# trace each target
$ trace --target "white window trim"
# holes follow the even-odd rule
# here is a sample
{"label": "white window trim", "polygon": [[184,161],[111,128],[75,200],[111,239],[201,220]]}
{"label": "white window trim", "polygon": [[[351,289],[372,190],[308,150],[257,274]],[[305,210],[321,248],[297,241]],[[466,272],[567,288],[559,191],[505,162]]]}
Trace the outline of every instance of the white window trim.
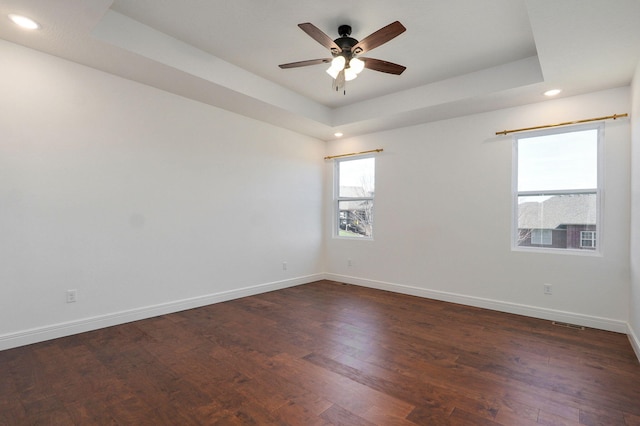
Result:
{"label": "white window trim", "polygon": [[[354,241],[374,241],[375,225],[370,236],[353,237],[349,236],[340,236],[339,233],[340,229],[339,220],[339,201],[372,201],[373,205],[372,210],[373,217],[375,218],[375,210],[376,204],[374,199],[375,195],[371,197],[339,197],[339,166],[340,162],[359,159],[372,158],[376,156],[371,154],[370,154],[366,155],[357,155],[346,158],[334,159],[333,178],[333,204],[332,208],[333,224],[333,238]],[[375,174],[373,179],[376,179]]]}
{"label": "white window trim", "polygon": [[[604,122],[565,126],[564,127],[525,132],[513,135],[512,142],[512,206],[511,229],[511,250],[521,252],[531,252],[602,257],[604,252],[602,235],[604,234],[603,193],[605,172],[604,167]],[[518,192],[517,186],[518,170],[518,138],[532,137],[563,133],[568,133],[593,129],[598,129],[597,153],[598,157],[597,164],[597,188],[589,189],[560,191],[556,190],[544,191],[524,191]],[[573,194],[579,193],[596,193],[596,246],[594,250],[517,246],[518,226],[518,196],[529,195],[550,195]]]}

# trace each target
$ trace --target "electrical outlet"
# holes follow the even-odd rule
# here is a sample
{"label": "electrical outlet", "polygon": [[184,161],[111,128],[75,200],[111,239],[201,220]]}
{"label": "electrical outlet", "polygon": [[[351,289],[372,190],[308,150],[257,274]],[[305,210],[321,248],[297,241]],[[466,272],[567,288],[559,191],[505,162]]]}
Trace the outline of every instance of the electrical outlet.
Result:
{"label": "electrical outlet", "polygon": [[543,289],[545,295],[552,295],[552,285],[550,284],[544,284],[543,287],[544,291]]}
{"label": "electrical outlet", "polygon": [[77,300],[77,290],[75,289],[68,289],[66,293],[66,303],[75,303]]}
{"label": "electrical outlet", "polygon": [[287,269],[287,262],[285,261],[286,262],[282,262],[282,267],[283,271],[286,271]]}
{"label": "electrical outlet", "polygon": [[352,260],[350,259],[347,260],[347,265],[348,267],[352,267]]}

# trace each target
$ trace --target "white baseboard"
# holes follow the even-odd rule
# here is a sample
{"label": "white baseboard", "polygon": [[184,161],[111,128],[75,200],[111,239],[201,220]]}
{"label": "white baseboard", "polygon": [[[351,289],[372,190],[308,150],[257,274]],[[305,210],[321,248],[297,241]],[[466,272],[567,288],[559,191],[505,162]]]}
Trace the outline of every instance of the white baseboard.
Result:
{"label": "white baseboard", "polygon": [[628,324],[627,331],[627,335],[638,360],[640,363],[640,340],[630,324]]}
{"label": "white baseboard", "polygon": [[326,274],[315,274],[287,280],[256,285],[234,290],[216,293],[149,306],[61,323],[0,335],[0,350],[8,349],[98,329],[185,310],[272,291],[308,283],[324,279]]}
{"label": "white baseboard", "polygon": [[61,323],[0,335],[0,350],[8,349],[107,327],[204,306],[308,283],[324,279],[404,294],[483,308],[554,321],[562,322],[627,334],[634,350],[640,361],[640,341],[628,322],[530,306],[501,301],[421,288],[410,286],[335,274],[315,274],[287,280],[256,285],[234,290],[217,293],[124,311]]}
{"label": "white baseboard", "polygon": [[579,325],[592,328],[627,334],[629,325],[624,321],[617,320],[537,307],[496,300],[464,295],[453,293],[427,289],[411,286],[366,279],[334,274],[325,274],[326,279],[356,285],[432,299],[483,308],[547,320]]}

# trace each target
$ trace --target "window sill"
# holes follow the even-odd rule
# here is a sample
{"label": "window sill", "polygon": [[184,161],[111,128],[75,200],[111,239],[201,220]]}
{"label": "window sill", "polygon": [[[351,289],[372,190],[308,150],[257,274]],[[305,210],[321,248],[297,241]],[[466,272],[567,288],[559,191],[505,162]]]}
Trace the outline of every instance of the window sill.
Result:
{"label": "window sill", "polygon": [[373,241],[374,239],[373,237],[369,237],[361,236],[363,237],[347,236],[343,236],[335,235],[334,234],[333,239],[339,240],[356,241]]}
{"label": "window sill", "polygon": [[541,247],[522,247],[518,246],[510,248],[512,252],[522,252],[535,253],[559,255],[571,255],[593,257],[603,257],[601,250],[572,249],[545,248]]}

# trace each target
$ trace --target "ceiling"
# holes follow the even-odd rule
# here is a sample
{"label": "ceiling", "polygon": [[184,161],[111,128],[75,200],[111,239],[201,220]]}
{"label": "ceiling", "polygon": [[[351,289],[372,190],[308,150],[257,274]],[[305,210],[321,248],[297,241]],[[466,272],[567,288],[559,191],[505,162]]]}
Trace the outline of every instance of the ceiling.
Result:
{"label": "ceiling", "polygon": [[[562,97],[628,85],[640,58],[640,0],[425,0],[405,0],[398,2],[375,0],[295,0],[238,0],[230,1],[174,0],[3,0],[0,5],[0,38],[237,113],[324,140],[334,139],[336,130],[345,133],[345,137],[545,100],[541,92],[553,88],[563,88]],[[364,55],[405,65],[407,69],[400,77],[365,69],[355,81],[347,82],[346,94],[333,91],[324,65],[282,70],[277,64],[329,57],[327,50],[298,28],[297,23],[310,22],[334,39],[339,25],[352,25],[352,37],[359,40],[397,19],[408,29],[405,33]],[[28,32],[13,25],[5,16],[10,13],[26,14],[42,25],[40,30]]]}

